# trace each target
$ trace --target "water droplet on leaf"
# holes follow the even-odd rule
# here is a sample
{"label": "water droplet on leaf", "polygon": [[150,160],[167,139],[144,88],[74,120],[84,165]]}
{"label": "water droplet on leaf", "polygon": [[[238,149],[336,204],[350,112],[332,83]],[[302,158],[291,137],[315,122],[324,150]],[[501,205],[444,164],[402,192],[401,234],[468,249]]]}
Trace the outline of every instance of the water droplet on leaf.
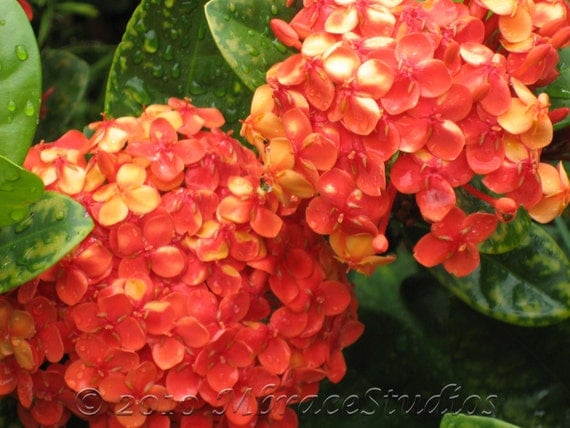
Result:
{"label": "water droplet on leaf", "polygon": [[7,107],[8,111],[13,112],[16,110],[16,103],[14,101],[10,100],[9,102],[8,100]]}
{"label": "water droplet on leaf", "polygon": [[143,105],[147,105],[151,103],[151,97],[146,86],[145,82],[139,77],[135,76],[127,81],[124,88],[127,95],[131,98],[138,104]]}
{"label": "water droplet on leaf", "polygon": [[66,215],[65,216],[65,211],[61,210],[59,210],[56,214],[55,216],[56,220],[60,221],[64,219],[65,219]]}
{"label": "water droplet on leaf", "polygon": [[23,221],[26,216],[28,212],[27,209],[23,208],[18,208],[20,209],[15,209],[10,212],[10,217],[13,221],[18,222]]}
{"label": "water droplet on leaf", "polygon": [[171,69],[171,76],[175,79],[176,79],[180,78],[181,72],[180,65],[181,64],[177,63],[173,65]]}
{"label": "water droplet on leaf", "polygon": [[164,71],[161,65],[156,65],[153,67],[152,74],[153,76],[157,78],[159,78],[163,75]]}
{"label": "water droplet on leaf", "polygon": [[159,46],[159,39],[157,34],[155,30],[150,30],[145,33],[144,37],[143,48],[146,52],[150,53],[154,53],[158,50]]}
{"label": "water droplet on leaf", "polygon": [[278,7],[277,6],[273,4],[270,9],[272,14],[273,15],[277,15],[279,11]]}
{"label": "water droplet on leaf", "polygon": [[138,64],[142,63],[142,62],[144,58],[144,54],[140,51],[138,50],[133,53],[133,62],[138,65]]}
{"label": "water droplet on leaf", "polygon": [[174,57],[174,49],[173,45],[167,45],[167,46],[164,51],[163,58],[163,59],[168,60],[172,60]]}
{"label": "water droplet on leaf", "polygon": [[36,111],[35,107],[32,101],[30,100],[28,100],[25,105],[24,109],[24,113],[25,115],[30,117],[34,115]]}
{"label": "water droplet on leaf", "polygon": [[28,59],[28,53],[26,48],[22,45],[17,45],[15,48],[15,50],[16,56],[19,60],[24,61]]}

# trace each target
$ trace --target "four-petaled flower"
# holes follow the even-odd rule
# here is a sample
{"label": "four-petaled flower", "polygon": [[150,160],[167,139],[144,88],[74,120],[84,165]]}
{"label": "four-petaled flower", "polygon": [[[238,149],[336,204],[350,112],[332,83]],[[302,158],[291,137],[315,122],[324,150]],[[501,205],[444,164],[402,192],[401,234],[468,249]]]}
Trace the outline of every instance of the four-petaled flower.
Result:
{"label": "four-petaled flower", "polygon": [[479,265],[480,257],[477,244],[485,240],[495,231],[498,221],[494,214],[478,213],[467,215],[460,209],[455,207],[441,220],[432,224],[431,232],[422,237],[414,247],[414,257],[424,266],[431,267],[442,264],[447,271],[458,276],[464,276],[472,272]]}

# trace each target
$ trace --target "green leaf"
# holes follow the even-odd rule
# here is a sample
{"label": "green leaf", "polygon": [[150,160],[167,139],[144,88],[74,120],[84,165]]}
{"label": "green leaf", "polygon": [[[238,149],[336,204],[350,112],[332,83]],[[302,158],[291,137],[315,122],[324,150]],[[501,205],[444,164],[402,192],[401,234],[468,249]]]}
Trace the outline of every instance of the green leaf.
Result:
{"label": "green leaf", "polygon": [[2,89],[0,93],[0,154],[18,164],[22,163],[33,139],[39,115],[41,96],[41,69],[39,52],[33,30],[22,8],[16,0],[7,0],[2,2],[0,10],[0,85]]}
{"label": "green leaf", "polygon": [[55,140],[69,129],[69,123],[79,109],[81,102],[84,98],[89,81],[89,64],[77,56],[67,51],[59,49],[46,49],[41,52],[43,71],[43,87],[50,93],[46,100],[44,105],[46,113],[38,125],[37,134],[40,138],[49,141]]}
{"label": "green leaf", "polygon": [[143,0],[132,15],[123,38],[116,51],[110,72],[105,100],[105,112],[112,117],[141,114],[143,106],[153,103],[165,103],[169,97],[189,97],[194,105],[201,107],[217,107],[226,117],[226,127],[238,132],[241,127],[239,121],[248,115],[252,95],[227,64],[217,48],[208,30],[203,7],[205,0],[171,1]]}
{"label": "green leaf", "polygon": [[468,276],[459,278],[448,274],[441,266],[430,270],[436,278],[462,300],[477,310],[492,317],[509,323],[526,326],[536,326],[552,324],[570,317],[570,264],[568,258],[550,235],[537,225],[533,224],[529,231],[527,244],[503,254],[487,255],[482,253],[480,267]]}
{"label": "green leaf", "polygon": [[31,206],[29,215],[22,221],[14,225],[0,228],[0,292],[5,292],[22,284],[32,279],[53,265],[70,251],[86,237],[93,227],[93,221],[86,213],[81,205],[66,196],[53,192],[45,192],[40,200]]}
{"label": "green leaf", "polygon": [[36,175],[26,170],[4,157],[0,155],[0,227],[5,226],[19,222],[25,219],[29,214],[29,206],[40,199],[44,191],[44,185],[41,179]]}
{"label": "green leaf", "polygon": [[474,415],[456,414],[448,413],[443,416],[440,426],[440,428],[520,428],[517,426],[494,418]]}
{"label": "green leaf", "polygon": [[235,1],[219,0],[211,0],[206,5],[206,16],[210,30],[219,49],[229,65],[241,79],[249,89],[254,90],[259,86],[265,83],[265,73],[271,65],[283,60],[293,52],[278,41],[269,30],[269,20],[278,17],[288,22],[294,15],[297,9],[284,7],[282,0],[239,0]]}

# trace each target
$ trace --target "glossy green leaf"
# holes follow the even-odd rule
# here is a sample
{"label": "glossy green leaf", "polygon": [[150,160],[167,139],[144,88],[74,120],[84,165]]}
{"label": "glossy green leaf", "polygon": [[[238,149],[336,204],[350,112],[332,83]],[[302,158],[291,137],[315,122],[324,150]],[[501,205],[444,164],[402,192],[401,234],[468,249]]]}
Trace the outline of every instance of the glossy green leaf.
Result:
{"label": "glossy green leaf", "polygon": [[247,117],[251,100],[251,93],[227,64],[217,48],[209,32],[204,13],[204,0],[173,1],[143,0],[132,15],[123,38],[116,51],[110,72],[105,100],[105,112],[112,117],[140,114],[144,106],[153,103],[164,103],[169,97],[189,97],[195,106],[219,108],[225,116],[228,128],[237,132],[241,126],[239,120]]}
{"label": "glossy green leaf", "polygon": [[286,8],[282,0],[211,0],[206,5],[206,15],[210,30],[220,51],[228,63],[249,89],[253,90],[265,82],[265,73],[270,66],[284,59],[293,52],[278,41],[269,29],[269,20],[278,17],[287,21],[295,14],[295,8]]}
{"label": "glossy green leaf", "polygon": [[45,110],[45,115],[39,123],[37,131],[38,139],[43,139],[47,141],[53,141],[68,130],[70,121],[78,112],[87,89],[90,71],[88,63],[70,52],[60,49],[44,49],[41,53],[43,71],[43,86],[49,94],[42,109]]}
{"label": "glossy green leaf", "polygon": [[26,218],[29,214],[29,206],[40,199],[44,191],[44,185],[41,179],[36,175],[26,170],[4,157],[0,155],[0,227],[16,223]]}
{"label": "glossy green leaf", "polygon": [[45,192],[40,200],[31,206],[29,215],[17,224],[0,228],[0,292],[5,292],[30,280],[53,265],[82,241],[93,228],[93,222],[81,205],[66,196],[53,192]]}
{"label": "glossy green leaf", "polygon": [[439,428],[520,428],[517,426],[498,419],[487,417],[474,415],[456,414],[449,413],[444,415]]}
{"label": "glossy green leaf", "polygon": [[23,161],[27,151],[32,142],[37,124],[41,97],[41,69],[39,52],[33,30],[22,8],[16,0],[4,0],[0,9],[0,85],[1,89],[0,94],[0,154],[20,165]]}
{"label": "glossy green leaf", "polygon": [[537,225],[533,224],[529,231],[527,245],[502,254],[490,255],[482,254],[479,268],[468,276],[459,278],[449,274],[441,267],[430,269],[440,282],[466,303],[483,313],[499,320],[518,325],[535,326],[552,324],[570,317],[570,263],[568,258],[550,235]]}

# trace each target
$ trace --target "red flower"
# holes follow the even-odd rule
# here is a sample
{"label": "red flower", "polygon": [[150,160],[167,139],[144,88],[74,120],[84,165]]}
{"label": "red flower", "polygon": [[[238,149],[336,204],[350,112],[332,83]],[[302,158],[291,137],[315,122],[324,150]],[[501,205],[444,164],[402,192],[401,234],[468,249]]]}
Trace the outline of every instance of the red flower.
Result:
{"label": "red flower", "polygon": [[422,33],[412,33],[404,36],[396,43],[394,58],[391,62],[397,64],[396,75],[393,85],[386,95],[381,98],[381,105],[387,112],[394,115],[402,113],[416,106],[421,96],[431,98],[440,96],[451,87],[451,76],[445,64],[440,60],[434,58],[434,44],[428,36]]}
{"label": "red flower", "polygon": [[423,266],[432,267],[442,263],[447,271],[458,276],[465,276],[475,270],[479,264],[480,255],[476,245],[488,238],[495,231],[498,221],[494,214],[476,213],[468,215],[458,208],[454,208],[440,221],[432,224],[431,232],[420,239],[414,248],[414,256]]}

